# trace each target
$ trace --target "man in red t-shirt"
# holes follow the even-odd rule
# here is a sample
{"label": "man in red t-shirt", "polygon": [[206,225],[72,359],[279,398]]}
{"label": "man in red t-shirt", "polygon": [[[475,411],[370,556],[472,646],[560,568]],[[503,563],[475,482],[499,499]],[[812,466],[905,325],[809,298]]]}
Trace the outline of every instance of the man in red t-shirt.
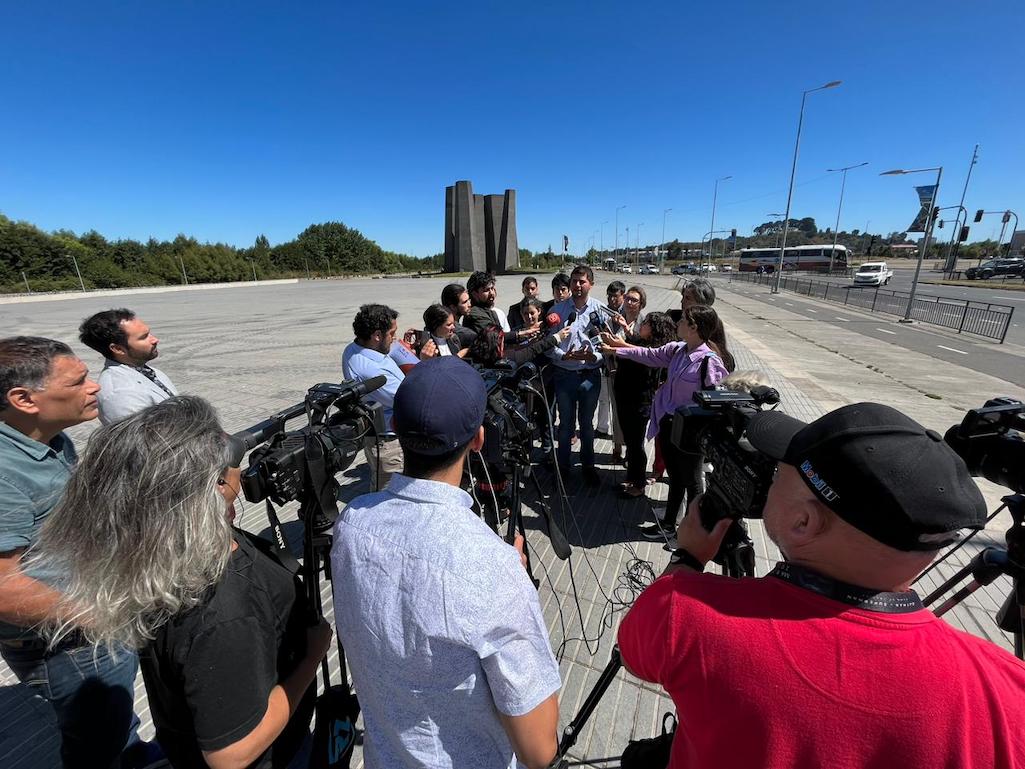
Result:
{"label": "man in red t-shirt", "polygon": [[780,462],[764,511],[765,529],[787,559],[762,579],[733,579],[699,573],[717,551],[730,522],[724,520],[706,532],[693,505],[678,531],[678,546],[664,575],[643,592],[622,622],[618,639],[624,664],[637,677],[662,685],[674,699],[680,719],[669,766],[673,769],[701,767],[933,769],[937,767],[1025,767],[1025,664],[994,645],[952,628],[924,608],[909,584],[962,529],[985,527],[986,505],[961,459],[936,434],[889,407],[865,403],[843,407],[807,425],[777,412],[760,413],[749,423],[748,438],[753,446]]}

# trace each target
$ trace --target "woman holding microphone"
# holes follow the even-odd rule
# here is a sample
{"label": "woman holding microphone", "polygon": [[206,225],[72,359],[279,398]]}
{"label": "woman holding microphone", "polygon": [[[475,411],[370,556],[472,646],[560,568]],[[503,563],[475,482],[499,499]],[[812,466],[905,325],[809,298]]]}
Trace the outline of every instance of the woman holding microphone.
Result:
{"label": "woman holding microphone", "polygon": [[702,455],[683,452],[671,442],[673,416],[677,408],[693,403],[693,394],[698,390],[712,388],[729,373],[727,361],[732,365],[732,357],[725,349],[709,340],[723,327],[713,308],[697,304],[685,310],[677,326],[678,341],[651,348],[631,346],[608,335],[603,336],[603,351],[649,367],[667,369],[666,381],[657,391],[652,401],[647,436],[658,440],[669,479],[669,491],[666,509],[662,521],[641,529],[648,539],[672,541],[678,512],[686,498],[687,503],[703,491]]}

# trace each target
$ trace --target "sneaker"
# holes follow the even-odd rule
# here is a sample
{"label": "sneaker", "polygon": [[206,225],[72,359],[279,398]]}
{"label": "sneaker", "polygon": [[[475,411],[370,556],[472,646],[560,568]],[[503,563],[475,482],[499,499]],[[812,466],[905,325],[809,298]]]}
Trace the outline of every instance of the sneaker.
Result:
{"label": "sneaker", "polygon": [[660,524],[651,523],[653,524],[647,524],[641,527],[641,534],[647,539],[657,541],[672,540],[675,536],[675,531],[671,528],[665,528]]}

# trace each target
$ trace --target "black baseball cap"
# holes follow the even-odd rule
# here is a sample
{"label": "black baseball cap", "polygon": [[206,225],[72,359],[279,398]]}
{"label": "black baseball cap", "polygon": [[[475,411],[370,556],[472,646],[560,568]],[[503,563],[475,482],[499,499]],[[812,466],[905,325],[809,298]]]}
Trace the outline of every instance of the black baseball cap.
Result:
{"label": "black baseball cap", "polygon": [[962,459],[945,442],[939,433],[928,429],[891,407],[874,403],[858,403],[837,409],[808,424],[776,411],[758,413],[750,420],[746,435],[751,445],[772,458],[795,467],[815,496],[846,522],[880,542],[901,551],[936,550],[957,540],[961,529],[982,529],[986,522],[987,505]]}
{"label": "black baseball cap", "polygon": [[393,406],[394,429],[403,448],[422,455],[439,456],[467,444],[482,425],[486,409],[487,391],[480,375],[472,366],[455,356],[444,356],[427,359],[418,363],[407,373],[397,389]]}

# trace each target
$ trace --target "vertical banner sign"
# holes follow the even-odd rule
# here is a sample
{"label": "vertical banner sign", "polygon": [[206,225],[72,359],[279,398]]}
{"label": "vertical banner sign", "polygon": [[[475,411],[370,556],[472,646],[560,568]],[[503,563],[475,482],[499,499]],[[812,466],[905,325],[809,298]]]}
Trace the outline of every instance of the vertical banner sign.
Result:
{"label": "vertical banner sign", "polygon": [[563,236],[563,241],[564,253],[568,253],[569,243],[569,237],[566,235]]}
{"label": "vertical banner sign", "polygon": [[911,225],[907,228],[906,232],[925,232],[933,204],[933,198],[935,194],[936,185],[917,186],[916,189],[920,202],[921,208]]}

